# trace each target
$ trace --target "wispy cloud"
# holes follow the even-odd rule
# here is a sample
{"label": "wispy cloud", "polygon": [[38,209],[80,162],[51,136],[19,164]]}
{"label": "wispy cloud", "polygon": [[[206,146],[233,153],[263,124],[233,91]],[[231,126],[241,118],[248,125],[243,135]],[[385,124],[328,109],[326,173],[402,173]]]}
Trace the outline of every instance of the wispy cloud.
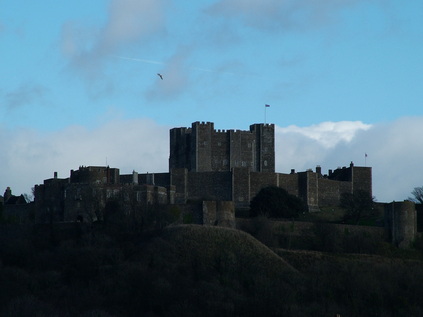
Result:
{"label": "wispy cloud", "polygon": [[69,21],[62,26],[61,43],[62,52],[69,60],[69,64],[70,68],[91,81],[100,79],[104,74],[104,60],[114,54],[137,43],[148,41],[153,36],[162,33],[165,29],[165,18],[164,13],[166,0],[147,0],[143,1],[127,0],[112,0],[110,3],[106,23],[102,26],[88,26],[88,24],[80,23],[73,21]]}
{"label": "wispy cloud", "polygon": [[25,106],[34,103],[42,103],[48,90],[48,89],[43,86],[36,83],[31,82],[27,82],[22,84],[14,90],[6,93],[2,96],[3,101],[0,104],[3,104],[6,110],[11,110]]}
{"label": "wispy cloud", "polygon": [[239,19],[248,26],[264,30],[273,30],[278,29],[279,31],[294,30],[308,30],[326,25],[337,19],[337,15],[341,9],[363,2],[368,0],[328,0],[324,1],[304,0],[290,1],[268,0],[221,0],[210,6],[207,12],[216,16],[225,16],[229,18],[235,18]]}
{"label": "wispy cloud", "polygon": [[146,93],[147,100],[168,100],[177,97],[185,92],[190,82],[190,78],[188,68],[186,64],[189,53],[187,49],[181,48],[177,53],[172,56],[167,62],[163,64],[163,68],[159,72],[164,76],[162,81],[158,76],[155,82]]}

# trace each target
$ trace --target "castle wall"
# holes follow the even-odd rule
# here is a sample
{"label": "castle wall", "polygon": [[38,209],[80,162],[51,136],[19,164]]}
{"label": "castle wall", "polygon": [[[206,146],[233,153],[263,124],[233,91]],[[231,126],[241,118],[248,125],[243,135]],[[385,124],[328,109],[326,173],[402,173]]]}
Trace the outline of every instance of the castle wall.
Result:
{"label": "castle wall", "polygon": [[119,169],[99,166],[87,166],[89,167],[80,166],[77,171],[71,170],[70,181],[72,183],[80,183],[101,184],[115,184],[119,183]]}
{"label": "castle wall", "polygon": [[287,174],[278,173],[278,186],[284,189],[290,194],[299,197],[299,178],[297,173]]}
{"label": "castle wall", "polygon": [[69,184],[69,179],[61,179],[53,178],[51,179],[46,179],[43,184],[34,186],[34,202],[36,210],[35,221],[38,222],[54,222],[63,221],[64,215],[64,207],[63,203],[65,187]]}
{"label": "castle wall", "polygon": [[143,174],[138,174],[138,184],[147,184],[165,187],[169,185],[170,183],[170,173],[147,173]]}
{"label": "castle wall", "polygon": [[269,172],[261,172],[263,173],[255,172],[251,172],[250,175],[251,175],[250,186],[250,199],[249,201],[255,197],[259,192],[261,189],[266,187],[273,186],[278,186],[278,174]]}
{"label": "castle wall", "polygon": [[188,170],[185,168],[173,168],[170,172],[170,184],[175,186],[176,187],[175,194],[175,203],[178,204],[185,204],[188,198]]}
{"label": "castle wall", "polygon": [[249,206],[250,201],[252,198],[250,195],[250,172],[248,168],[232,168],[232,195],[230,200],[234,201],[238,207]]}
{"label": "castle wall", "polygon": [[115,200],[119,202],[123,211],[129,213],[139,209],[147,204],[166,204],[175,202],[175,186],[169,185],[170,173],[152,174],[146,174],[148,180],[148,175],[155,176],[157,181],[167,185],[161,186],[154,185],[154,176],[150,180],[150,184],[138,184],[140,178],[144,179],[137,172],[127,175],[118,175],[118,169],[106,167],[81,167],[76,171],[71,171],[71,179],[60,179],[54,178],[45,180],[43,185],[35,185],[34,200],[36,215],[36,222],[86,221],[91,222],[103,219],[103,212],[108,201]]}
{"label": "castle wall", "polygon": [[318,176],[320,175],[311,171],[307,171],[298,173],[298,182],[299,186],[298,191],[298,197],[302,198],[307,205],[310,211],[319,211],[318,205],[319,207]]}
{"label": "castle wall", "polygon": [[138,184],[139,182],[139,176],[137,172],[134,171],[130,174],[121,174],[119,177],[119,183],[124,184]]}
{"label": "castle wall", "polygon": [[[106,201],[104,187],[99,185],[95,186],[87,183],[70,183],[64,190],[63,213],[63,217],[62,221],[77,221],[78,217],[85,222],[91,222],[99,220],[102,220],[100,214],[104,208]],[[117,188],[117,185],[112,186]]]}
{"label": "castle wall", "polygon": [[187,199],[200,200],[232,200],[232,180],[230,172],[203,172],[201,173],[191,172],[187,174]]}
{"label": "castle wall", "polygon": [[319,198],[319,206],[335,206],[339,204],[341,195],[343,193],[347,193],[352,191],[352,183],[344,181],[336,181],[323,178],[318,178],[319,186],[318,184]]}

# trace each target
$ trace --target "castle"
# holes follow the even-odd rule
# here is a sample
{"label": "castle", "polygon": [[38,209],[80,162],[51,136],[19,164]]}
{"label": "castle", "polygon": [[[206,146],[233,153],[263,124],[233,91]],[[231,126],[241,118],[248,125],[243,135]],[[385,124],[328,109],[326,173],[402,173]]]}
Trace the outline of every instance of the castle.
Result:
{"label": "castle", "polygon": [[[170,144],[169,171],[164,173],[149,173],[143,174],[135,172],[125,175],[119,174],[119,169],[106,166],[81,166],[77,171],[71,170],[69,178],[59,179],[56,172],[53,178],[45,180],[43,184],[35,186],[34,201],[36,208],[36,220],[40,222],[53,221],[74,221],[78,219],[86,221],[103,220],[108,201],[118,201],[124,212],[156,205],[185,205],[195,202],[231,202],[234,208],[228,212],[234,217],[234,210],[248,209],[251,199],[263,188],[269,186],[278,186],[303,199],[310,211],[318,211],[320,207],[338,205],[342,194],[362,190],[372,195],[372,167],[357,167],[351,162],[349,166],[329,171],[327,175],[322,174],[321,168],[317,166],[315,171],[310,170],[299,172],[292,171],[287,174],[275,172],[275,140],[273,124],[253,124],[247,131],[231,130],[215,130],[212,122],[194,122],[190,128],[181,127],[170,129]],[[209,213],[225,214],[225,211],[219,210],[219,204],[215,204],[210,212],[210,205],[206,208]],[[205,218],[203,205],[202,223],[217,221],[217,216]],[[226,211],[226,219],[231,217]]]}

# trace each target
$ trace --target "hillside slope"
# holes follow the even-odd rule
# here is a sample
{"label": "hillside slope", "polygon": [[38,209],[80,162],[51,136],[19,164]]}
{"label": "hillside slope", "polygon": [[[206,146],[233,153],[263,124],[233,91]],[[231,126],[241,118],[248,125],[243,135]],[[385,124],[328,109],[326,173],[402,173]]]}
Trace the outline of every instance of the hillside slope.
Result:
{"label": "hillside slope", "polygon": [[21,234],[22,228],[4,230],[1,226],[0,260],[0,316],[96,316],[101,317],[124,316],[332,316],[339,312],[342,316],[422,316],[423,263],[417,260],[395,259],[378,256],[353,255],[277,249],[273,251],[245,232],[233,229],[192,225],[171,226],[157,232],[148,234],[120,227],[110,227],[99,224],[93,227],[76,223],[72,224],[35,227]]}

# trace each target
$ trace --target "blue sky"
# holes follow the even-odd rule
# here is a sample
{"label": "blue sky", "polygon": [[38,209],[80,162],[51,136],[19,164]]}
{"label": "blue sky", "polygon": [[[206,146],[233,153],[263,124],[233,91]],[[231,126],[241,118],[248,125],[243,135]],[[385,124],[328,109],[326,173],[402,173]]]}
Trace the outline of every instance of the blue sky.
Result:
{"label": "blue sky", "polygon": [[[276,170],[287,174],[292,167],[299,171],[321,165],[324,171],[353,163],[373,167],[373,191],[378,201],[404,200],[415,186],[423,186],[423,173],[420,166],[423,154],[423,88],[423,3],[419,0],[283,0],[208,0],[190,1],[146,0],[74,1],[70,2],[46,1],[0,0],[0,167],[0,192],[10,185],[14,194],[30,193],[31,187],[58,172],[60,177],[68,177],[70,169],[77,169],[79,165],[109,165],[120,168],[122,172],[167,172],[169,150],[168,131],[171,127],[190,126],[193,121],[213,121],[217,129],[248,129],[250,124],[266,121],[276,124]],[[264,104],[272,105],[265,112]]]}

